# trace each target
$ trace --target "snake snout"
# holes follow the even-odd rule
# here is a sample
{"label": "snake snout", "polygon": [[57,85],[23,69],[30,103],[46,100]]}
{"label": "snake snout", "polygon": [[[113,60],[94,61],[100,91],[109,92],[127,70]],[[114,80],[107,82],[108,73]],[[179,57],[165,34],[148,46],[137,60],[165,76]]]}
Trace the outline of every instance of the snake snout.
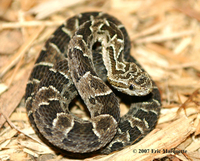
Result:
{"label": "snake snout", "polygon": [[143,72],[142,74],[141,72],[141,74],[136,77],[138,78],[130,79],[128,83],[129,87],[130,95],[140,96],[144,96],[148,94],[152,91],[152,82],[149,75],[148,74]]}

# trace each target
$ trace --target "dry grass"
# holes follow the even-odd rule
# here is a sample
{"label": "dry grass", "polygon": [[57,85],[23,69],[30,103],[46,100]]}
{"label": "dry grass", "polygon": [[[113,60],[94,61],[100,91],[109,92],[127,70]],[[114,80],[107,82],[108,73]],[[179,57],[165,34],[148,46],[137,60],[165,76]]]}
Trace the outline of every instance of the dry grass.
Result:
{"label": "dry grass", "polygon": [[[28,77],[35,61],[44,43],[55,29],[65,20],[71,16],[81,12],[92,11],[103,11],[113,15],[123,22],[127,29],[132,41],[132,53],[154,79],[159,87],[162,97],[162,105],[161,115],[156,129],[152,132],[140,142],[121,151],[113,153],[107,156],[98,156],[86,159],[87,161],[96,160],[156,160],[165,159],[189,161],[195,161],[200,159],[200,117],[199,113],[200,107],[200,30],[200,0],[169,0],[165,1],[157,0],[98,0],[94,1],[90,0],[75,0],[72,2],[65,0],[56,0],[52,1],[48,0],[1,0],[0,3],[0,68],[0,153],[0,160],[5,161],[38,160],[71,160],[58,155],[39,140],[30,126],[26,113],[24,100],[23,98]],[[171,149],[173,148],[181,153],[176,154],[169,151],[165,154],[163,149]],[[146,149],[143,153],[139,153],[140,149]],[[158,150],[157,153],[153,153],[151,149]],[[137,150],[136,154],[132,151]]]}

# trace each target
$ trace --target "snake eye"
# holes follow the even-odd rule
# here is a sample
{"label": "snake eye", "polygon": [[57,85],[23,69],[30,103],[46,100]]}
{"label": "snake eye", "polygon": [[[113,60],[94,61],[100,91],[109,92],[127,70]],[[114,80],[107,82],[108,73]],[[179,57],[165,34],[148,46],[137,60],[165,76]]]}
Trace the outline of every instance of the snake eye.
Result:
{"label": "snake eye", "polygon": [[133,88],[134,88],[132,84],[129,86],[130,91],[131,90],[133,90]]}

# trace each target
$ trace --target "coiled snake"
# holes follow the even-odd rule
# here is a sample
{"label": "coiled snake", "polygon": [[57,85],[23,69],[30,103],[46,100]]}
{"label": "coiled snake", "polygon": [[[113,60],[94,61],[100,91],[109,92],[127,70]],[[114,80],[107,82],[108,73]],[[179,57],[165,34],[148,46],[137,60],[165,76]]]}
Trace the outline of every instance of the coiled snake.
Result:
{"label": "coiled snake", "polygon": [[[67,151],[75,153],[88,153],[99,150],[100,153],[109,153],[136,142],[140,140],[154,128],[158,119],[160,108],[160,95],[158,89],[155,84],[135,59],[130,56],[130,41],[127,32],[122,24],[115,18],[107,14],[100,12],[89,12],[77,15],[69,19],[55,31],[53,35],[49,38],[41,52],[36,62],[27,85],[25,98],[27,111],[29,119],[36,132],[42,134],[49,142],[58,147]],[[85,120],[73,115],[68,108],[69,104],[79,94],[87,106],[91,119]],[[111,89],[112,87],[123,93],[127,94],[127,99],[131,100],[130,108],[127,114],[120,118],[119,100]],[[106,85],[105,81],[109,82],[112,86],[111,88]]]}

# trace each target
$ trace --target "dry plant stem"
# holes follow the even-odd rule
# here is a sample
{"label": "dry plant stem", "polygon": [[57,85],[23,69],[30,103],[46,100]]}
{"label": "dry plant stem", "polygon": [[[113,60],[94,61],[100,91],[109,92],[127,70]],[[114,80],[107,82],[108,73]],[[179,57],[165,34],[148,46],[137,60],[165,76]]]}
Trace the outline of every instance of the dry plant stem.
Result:
{"label": "dry plant stem", "polygon": [[200,20],[200,13],[195,10],[192,8],[188,6],[184,6],[186,7],[183,6],[182,7],[178,7],[174,8],[181,12],[189,16],[189,17],[197,19],[199,22]]}
{"label": "dry plant stem", "polygon": [[1,74],[0,73],[0,78],[4,76],[4,74],[12,68],[21,58],[30,47],[31,46],[33,42],[38,36],[42,31],[44,28],[44,26],[40,26],[39,29],[37,29],[27,41],[27,42],[24,43],[20,48],[17,53],[16,52],[12,58],[12,61],[3,68],[0,72]]}
{"label": "dry plant stem", "polygon": [[195,135],[196,136],[200,134],[200,113],[197,117],[196,121],[197,123],[196,122],[197,126],[194,136]]}
{"label": "dry plant stem", "polygon": [[156,24],[153,26],[149,28],[147,28],[147,29],[140,32],[132,36],[131,37],[132,42],[133,41],[139,37],[145,37],[147,35],[152,34],[156,32],[162,28],[163,26],[167,24],[167,22],[163,22]]}
{"label": "dry plant stem", "polygon": [[134,42],[137,44],[145,43],[156,42],[161,42],[166,41],[171,39],[175,39],[185,36],[190,36],[194,34],[195,33],[191,30],[187,30],[183,31],[174,33],[172,33],[164,35],[163,34],[151,36],[139,39]]}
{"label": "dry plant stem", "polygon": [[17,22],[1,23],[0,26],[0,30],[7,29],[18,28],[27,27],[31,27],[46,26],[58,26],[62,24],[64,20],[60,20],[62,21],[29,21]]}
{"label": "dry plant stem", "polygon": [[16,76],[17,72],[23,63],[23,57],[22,55],[19,59],[19,61],[14,69],[13,73],[9,81],[8,85],[9,87],[12,83],[15,76]]}
{"label": "dry plant stem", "polygon": [[[45,18],[50,15],[53,14],[53,13],[61,10],[65,7],[69,7],[75,5],[79,3],[82,3],[86,0],[75,0],[71,1],[61,0],[54,1],[56,0],[50,0],[45,3],[43,3],[33,8],[28,12],[33,13],[37,13],[36,19],[41,19]],[[49,9],[50,8],[52,9]]]}
{"label": "dry plant stem", "polygon": [[[150,49],[155,51],[160,54],[166,57],[170,62],[183,63],[190,63],[190,59],[187,58],[180,55],[175,55],[171,50],[167,49],[162,46],[155,43],[149,43],[145,45],[147,46],[146,47],[150,48]],[[174,69],[171,67],[171,66],[167,68],[169,69]]]}
{"label": "dry plant stem", "polygon": [[199,106],[199,101],[198,103],[194,101],[193,100],[193,98],[199,94],[200,93],[199,89],[200,91],[200,88],[199,88],[195,90],[188,98],[183,104],[181,104],[177,112],[177,114],[180,113],[180,110],[183,109],[185,113],[185,115],[187,115],[186,112],[187,104],[191,102],[193,102],[198,106]]}
{"label": "dry plant stem", "polygon": [[11,127],[15,129],[19,132],[24,134],[26,136],[39,143],[42,144],[40,141],[34,138],[27,134],[22,131],[12,123],[10,119],[5,115],[4,114],[2,111],[0,111],[3,116]]}
{"label": "dry plant stem", "polygon": [[[6,117],[9,117],[15,109],[20,102],[20,101],[23,97],[25,92],[26,83],[28,79],[29,75],[30,74],[27,74],[30,69],[28,70],[26,70],[22,71],[21,75],[18,79],[14,81],[16,83],[12,85],[8,88],[9,89],[2,94],[1,93],[0,100],[0,108],[2,112],[3,112]],[[5,122],[6,121],[2,114],[1,116],[0,114],[0,129]]]}

